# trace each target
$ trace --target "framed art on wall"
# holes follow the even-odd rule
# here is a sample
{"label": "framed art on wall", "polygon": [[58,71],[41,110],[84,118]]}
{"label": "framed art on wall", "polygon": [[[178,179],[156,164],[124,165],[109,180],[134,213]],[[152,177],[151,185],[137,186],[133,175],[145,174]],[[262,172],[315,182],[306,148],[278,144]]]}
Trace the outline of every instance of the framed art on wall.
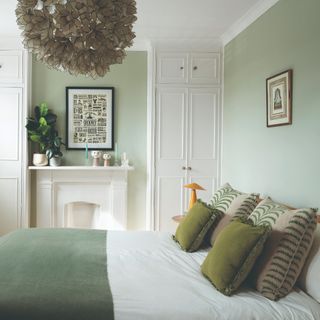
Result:
{"label": "framed art on wall", "polygon": [[88,148],[97,150],[101,149],[106,150],[113,150],[114,132],[114,87],[66,87],[67,124],[67,130],[66,145],[67,149],[84,150],[88,145]]}
{"label": "framed art on wall", "polygon": [[283,125],[287,125],[292,123],[292,70],[288,70],[286,71],[266,79],[266,100],[267,122],[267,127],[279,126]]}

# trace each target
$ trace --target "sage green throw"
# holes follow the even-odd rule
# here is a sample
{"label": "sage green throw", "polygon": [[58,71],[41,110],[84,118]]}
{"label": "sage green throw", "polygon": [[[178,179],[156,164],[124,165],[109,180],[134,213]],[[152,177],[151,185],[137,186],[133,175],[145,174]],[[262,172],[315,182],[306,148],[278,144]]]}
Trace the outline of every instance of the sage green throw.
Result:
{"label": "sage green throw", "polygon": [[28,230],[20,230],[0,238],[0,319],[15,320],[109,320],[114,319],[112,295],[108,281],[107,270],[106,243],[106,231],[65,229],[30,229]]}

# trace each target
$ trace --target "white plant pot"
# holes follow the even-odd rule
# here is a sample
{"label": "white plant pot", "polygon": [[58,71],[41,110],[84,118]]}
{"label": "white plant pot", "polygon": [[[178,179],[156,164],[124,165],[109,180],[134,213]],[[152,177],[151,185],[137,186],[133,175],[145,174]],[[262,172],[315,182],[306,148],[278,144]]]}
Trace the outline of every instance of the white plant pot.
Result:
{"label": "white plant pot", "polygon": [[48,159],[46,155],[44,154],[40,154],[37,153],[33,154],[33,164],[36,166],[44,166],[48,165]]}
{"label": "white plant pot", "polygon": [[55,157],[52,157],[49,161],[50,166],[54,166],[54,167],[62,165],[61,164],[61,157],[57,156],[58,157],[53,156]]}

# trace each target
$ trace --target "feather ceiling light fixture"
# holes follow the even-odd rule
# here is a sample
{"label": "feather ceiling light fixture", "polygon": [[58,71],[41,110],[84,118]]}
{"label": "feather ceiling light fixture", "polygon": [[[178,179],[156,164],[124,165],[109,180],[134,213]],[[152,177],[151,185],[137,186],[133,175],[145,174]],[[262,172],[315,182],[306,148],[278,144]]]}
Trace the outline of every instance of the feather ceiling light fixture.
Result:
{"label": "feather ceiling light fixture", "polygon": [[26,48],[35,54],[36,58],[51,67],[60,70],[65,70],[74,75],[87,75],[94,78],[104,76],[109,70],[110,65],[121,63],[126,55],[125,49],[133,44],[135,35],[132,30],[133,24],[136,20],[136,0],[18,0],[17,10],[16,8],[17,23],[22,30],[23,42]]}

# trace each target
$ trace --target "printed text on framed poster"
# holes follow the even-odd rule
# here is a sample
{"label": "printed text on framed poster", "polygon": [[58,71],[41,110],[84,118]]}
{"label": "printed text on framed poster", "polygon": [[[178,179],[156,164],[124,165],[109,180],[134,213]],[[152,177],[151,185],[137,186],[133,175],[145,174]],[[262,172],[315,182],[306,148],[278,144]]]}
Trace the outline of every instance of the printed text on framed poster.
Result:
{"label": "printed text on framed poster", "polygon": [[85,149],[87,144],[89,149],[98,149],[113,150],[113,135],[114,101],[114,87],[66,87],[67,119],[67,149]]}
{"label": "printed text on framed poster", "polygon": [[267,97],[266,101],[267,117],[267,127],[269,127],[292,124],[292,70],[288,70],[284,72],[271,77],[266,80],[266,93]]}

